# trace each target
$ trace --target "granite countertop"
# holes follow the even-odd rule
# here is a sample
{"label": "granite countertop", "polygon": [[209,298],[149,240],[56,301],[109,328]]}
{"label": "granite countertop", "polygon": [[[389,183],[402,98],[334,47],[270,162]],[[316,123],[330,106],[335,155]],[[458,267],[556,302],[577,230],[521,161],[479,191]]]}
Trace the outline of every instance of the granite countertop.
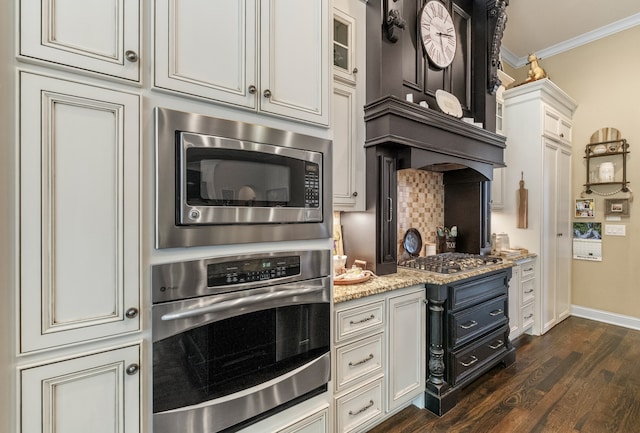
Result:
{"label": "granite countertop", "polygon": [[[399,267],[396,273],[380,276],[374,276],[367,281],[363,283],[347,285],[334,285],[333,290],[334,303],[339,303],[374,295],[391,291],[415,285],[426,284],[447,284],[471,277],[502,269],[509,268],[515,265],[513,257],[503,263],[482,267],[468,271],[450,274],[441,274],[432,272],[418,271]],[[518,257],[516,260],[522,259],[527,257]]]}

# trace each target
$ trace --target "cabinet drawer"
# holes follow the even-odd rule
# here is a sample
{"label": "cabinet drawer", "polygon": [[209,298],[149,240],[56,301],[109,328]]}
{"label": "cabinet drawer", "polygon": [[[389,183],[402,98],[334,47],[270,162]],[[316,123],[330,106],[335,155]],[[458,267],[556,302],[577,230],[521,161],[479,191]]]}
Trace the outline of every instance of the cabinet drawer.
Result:
{"label": "cabinet drawer", "polygon": [[383,357],[383,334],[381,333],[371,337],[357,341],[342,347],[336,348],[336,391],[340,391],[346,387],[351,385],[355,382],[384,372]]}
{"label": "cabinet drawer", "polygon": [[340,342],[357,335],[361,335],[381,329],[384,324],[384,300],[373,303],[337,311],[336,330],[336,342]]}
{"label": "cabinet drawer", "polygon": [[521,278],[523,281],[529,279],[533,278],[535,275],[535,266],[533,261],[529,262],[526,262],[521,264],[522,273],[521,274]]}
{"label": "cabinet drawer", "polygon": [[341,397],[336,400],[336,432],[341,433],[346,433],[354,431],[365,424],[370,423],[383,414],[383,376],[373,382],[357,389],[352,392]]}
{"label": "cabinet drawer", "polygon": [[529,280],[524,281],[521,283],[522,297],[522,303],[525,303],[530,301],[534,299],[535,297],[535,282],[534,278]]}
{"label": "cabinet drawer", "polygon": [[458,346],[491,329],[508,322],[506,315],[507,307],[507,296],[503,295],[493,300],[485,302],[481,304],[452,314],[451,319],[450,346],[454,347]]}
{"label": "cabinet drawer", "polygon": [[452,368],[450,382],[452,385],[456,385],[473,375],[473,373],[507,351],[506,345],[508,341],[508,335],[509,329],[507,324],[492,333],[465,347],[451,353],[451,362],[450,364]]}
{"label": "cabinet drawer", "polygon": [[534,303],[529,303],[531,304],[525,305],[521,308],[521,321],[523,330],[533,325],[534,321]]}
{"label": "cabinet drawer", "polygon": [[469,281],[452,284],[450,288],[452,292],[448,302],[452,311],[466,308],[497,296],[506,295],[508,290],[508,279],[511,275],[511,268],[479,278],[473,278]]}

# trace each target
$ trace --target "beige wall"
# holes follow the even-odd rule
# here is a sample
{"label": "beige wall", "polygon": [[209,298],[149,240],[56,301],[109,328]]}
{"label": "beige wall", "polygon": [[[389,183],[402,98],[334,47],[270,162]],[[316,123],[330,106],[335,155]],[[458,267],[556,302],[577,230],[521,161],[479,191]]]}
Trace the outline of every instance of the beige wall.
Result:
{"label": "beige wall", "polygon": [[[580,197],[586,177],[584,150],[592,133],[603,127],[613,127],[619,129],[630,145],[627,174],[631,189],[640,190],[640,111],[637,107],[640,100],[640,57],[637,52],[640,39],[640,25],[627,30],[560,54],[540,60],[540,64],[546,71],[551,80],[578,102],[578,107],[573,119],[573,167],[572,190],[576,198]],[[572,261],[572,305],[640,318],[640,207],[633,201],[630,206],[630,216],[612,224],[622,224],[626,226],[626,237],[603,235],[602,244],[603,262]],[[588,221],[603,222],[603,233],[606,222],[603,209],[605,197],[592,194],[596,201],[596,217]],[[526,77],[527,67],[514,71],[510,68],[504,72],[512,72],[517,84]],[[619,193],[608,198],[625,198],[627,194]]]}

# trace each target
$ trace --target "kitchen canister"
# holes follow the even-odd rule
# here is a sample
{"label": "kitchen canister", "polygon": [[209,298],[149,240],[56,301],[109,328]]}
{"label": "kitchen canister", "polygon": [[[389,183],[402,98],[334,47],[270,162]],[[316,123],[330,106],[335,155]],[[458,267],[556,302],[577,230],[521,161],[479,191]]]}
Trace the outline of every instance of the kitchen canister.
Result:
{"label": "kitchen canister", "polygon": [[614,182],[614,162],[602,162],[599,167],[599,182]]}

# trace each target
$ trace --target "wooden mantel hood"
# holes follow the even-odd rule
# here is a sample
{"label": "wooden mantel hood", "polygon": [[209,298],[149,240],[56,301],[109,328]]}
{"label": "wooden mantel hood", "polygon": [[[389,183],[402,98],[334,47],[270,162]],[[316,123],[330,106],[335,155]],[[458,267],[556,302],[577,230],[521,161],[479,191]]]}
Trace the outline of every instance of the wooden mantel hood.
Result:
{"label": "wooden mantel hood", "polygon": [[452,167],[463,166],[471,168],[481,173],[490,181],[493,177],[493,167],[504,167],[504,152],[506,138],[430,108],[425,108],[393,96],[388,96],[373,101],[365,106],[366,138],[365,147],[385,145],[397,148],[399,168],[413,168],[440,171],[437,167]]}

